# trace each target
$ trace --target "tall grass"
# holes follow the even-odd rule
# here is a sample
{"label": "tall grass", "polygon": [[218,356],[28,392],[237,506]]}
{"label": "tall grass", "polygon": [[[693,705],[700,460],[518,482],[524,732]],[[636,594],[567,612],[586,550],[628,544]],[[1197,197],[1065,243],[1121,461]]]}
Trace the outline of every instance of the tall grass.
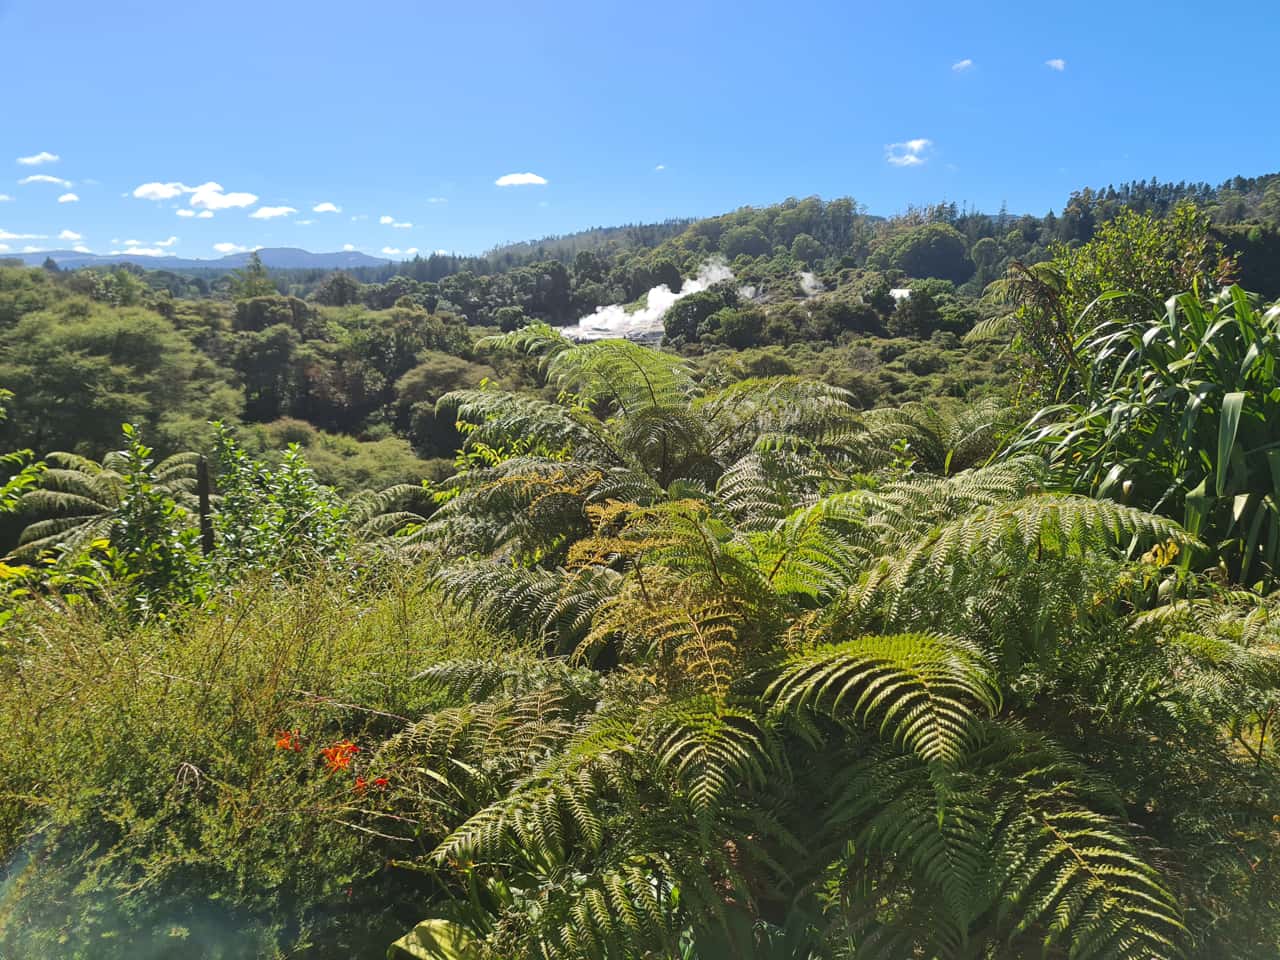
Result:
{"label": "tall grass", "polygon": [[177,622],[130,626],[109,604],[69,605],[53,601],[27,608],[0,650],[6,682],[0,685],[0,957],[381,956],[389,941],[420,918],[426,880],[388,866],[389,857],[413,851],[387,837],[416,837],[414,823],[393,824],[380,836],[377,790],[358,789],[357,775],[370,782],[382,772],[366,769],[370,750],[354,755],[351,768],[329,770],[319,750],[341,740],[368,747],[435,703],[413,675],[445,657],[511,654],[510,644],[473,625],[425,585],[420,570],[354,583],[350,574],[321,574],[291,586],[265,576],[245,583]]}

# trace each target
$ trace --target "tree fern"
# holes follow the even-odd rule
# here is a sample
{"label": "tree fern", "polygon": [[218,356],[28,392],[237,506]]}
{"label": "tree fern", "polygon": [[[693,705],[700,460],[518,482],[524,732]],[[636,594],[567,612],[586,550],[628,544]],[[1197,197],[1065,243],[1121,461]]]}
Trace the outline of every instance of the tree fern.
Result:
{"label": "tree fern", "polygon": [[837,646],[818,649],[789,659],[766,693],[776,710],[814,709],[834,717],[846,715],[857,722],[878,727],[879,734],[890,742],[899,743],[927,761],[958,763],[971,738],[975,721],[997,709],[999,695],[975,651],[956,639],[938,636],[905,634],[893,636],[868,636]]}

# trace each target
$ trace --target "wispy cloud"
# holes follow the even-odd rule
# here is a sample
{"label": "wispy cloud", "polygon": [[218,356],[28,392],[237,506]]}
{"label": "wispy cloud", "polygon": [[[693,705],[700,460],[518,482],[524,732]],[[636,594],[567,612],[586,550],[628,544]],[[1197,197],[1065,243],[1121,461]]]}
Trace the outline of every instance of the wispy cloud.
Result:
{"label": "wispy cloud", "polygon": [[168,251],[158,247],[129,247],[122,251],[113,249],[112,254],[117,255],[149,257],[160,257],[168,255]]}
{"label": "wispy cloud", "polygon": [[886,145],[885,152],[887,162],[894,166],[903,167],[915,166],[924,164],[927,159],[925,155],[933,146],[932,141],[926,138],[917,138],[908,141]]}
{"label": "wispy cloud", "polygon": [[659,163],[654,168],[654,172],[663,172],[666,168],[665,164]]}
{"label": "wispy cloud", "polygon": [[388,215],[384,215],[379,217],[379,223],[383,225],[391,225],[394,221],[394,217]]}
{"label": "wispy cloud", "polygon": [[[170,236],[165,240],[153,242],[149,244],[136,240],[125,240],[123,254],[151,257],[156,257],[168,255],[172,247],[178,243],[178,237]],[[120,251],[113,251],[113,254],[120,253]]]}
{"label": "wispy cloud", "polygon": [[11,248],[6,244],[0,243],[0,253],[9,252]]}
{"label": "wispy cloud", "polygon": [[196,216],[196,211],[189,208],[181,208],[176,211],[177,216],[185,218],[192,218]]}
{"label": "wispy cloud", "polygon": [[400,255],[403,252],[398,248],[388,246],[384,246],[380,251],[383,255],[390,256]]}
{"label": "wispy cloud", "polygon": [[18,240],[47,239],[46,235],[12,233],[0,228],[0,241]]}
{"label": "wispy cloud", "polygon": [[1045,65],[1052,70],[1059,72],[1065,71],[1066,65],[1066,60],[1059,58],[1045,60]]}
{"label": "wispy cloud", "polygon": [[26,185],[34,183],[47,183],[59,185],[67,189],[72,185],[70,181],[46,174],[35,174],[26,177],[18,181],[19,185]]}
{"label": "wispy cloud", "polygon": [[209,210],[203,210],[197,214],[197,219],[210,219],[214,217],[213,211]]}
{"label": "wispy cloud", "polygon": [[5,194],[0,194],[0,202],[9,202],[13,200],[12,196]]}
{"label": "wispy cloud", "polygon": [[973,68],[975,62],[971,59],[965,58],[953,64],[951,68],[954,72],[964,72]]}
{"label": "wispy cloud", "polygon": [[343,245],[343,251],[350,252],[355,251],[356,247],[351,243],[347,243]]}
{"label": "wispy cloud", "polygon": [[312,225],[316,222],[312,219],[300,219],[295,221],[295,224],[300,225]]}
{"label": "wispy cloud", "polygon": [[72,247],[72,251],[83,254],[91,254],[92,250],[88,247],[82,244],[77,244]]}
{"label": "wispy cloud", "polygon": [[16,162],[21,165],[32,166],[36,166],[48,163],[58,162],[61,158],[57,155],[47,151],[42,151],[38,153],[30,156],[16,158]]}
{"label": "wispy cloud", "polygon": [[79,202],[80,198],[77,194],[70,192],[61,195],[56,199],[59,204]]}
{"label": "wispy cloud", "polygon": [[433,197],[428,197],[426,202],[430,204],[443,204],[448,203],[448,198],[440,196],[431,196]]}
{"label": "wispy cloud", "polygon": [[70,241],[79,241],[83,239],[82,235],[69,229],[64,229],[59,233],[58,238],[59,240]]}
{"label": "wispy cloud", "polygon": [[413,224],[410,222],[401,222],[397,221],[392,223],[391,226],[398,229],[409,229],[413,227]]}
{"label": "wispy cloud", "polygon": [[213,249],[217,252],[225,255],[240,252],[247,252],[249,247],[229,242],[221,242],[213,244]]}
{"label": "wispy cloud", "polygon": [[285,206],[262,206],[249,215],[251,219],[258,219],[263,220],[276,218],[290,215],[298,212],[296,208]]}
{"label": "wispy cloud", "polygon": [[543,177],[534,173],[528,172],[522,173],[512,173],[501,176],[495,181],[495,185],[501,187],[529,185],[545,185],[549,182]]}
{"label": "wispy cloud", "polygon": [[312,209],[312,213],[340,213],[342,208],[331,202],[326,201],[316,204]]}

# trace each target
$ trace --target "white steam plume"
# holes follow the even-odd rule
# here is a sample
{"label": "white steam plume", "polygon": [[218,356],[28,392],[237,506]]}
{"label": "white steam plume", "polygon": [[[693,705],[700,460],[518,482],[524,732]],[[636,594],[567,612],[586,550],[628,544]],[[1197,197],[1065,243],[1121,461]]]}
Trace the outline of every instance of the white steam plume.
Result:
{"label": "white steam plume", "polygon": [[679,293],[674,293],[664,284],[653,287],[647,294],[644,307],[630,312],[621,304],[598,307],[595,312],[580,319],[577,324],[560,331],[568,338],[578,340],[592,340],[614,338],[657,339],[663,332],[662,318],[674,303],[685,296],[705,290],[716,283],[734,278],[733,274],[723,259],[714,259],[704,264],[695,277],[684,281]]}
{"label": "white steam plume", "polygon": [[806,297],[811,297],[825,291],[825,287],[814,273],[805,271],[799,274],[799,281],[801,289]]}

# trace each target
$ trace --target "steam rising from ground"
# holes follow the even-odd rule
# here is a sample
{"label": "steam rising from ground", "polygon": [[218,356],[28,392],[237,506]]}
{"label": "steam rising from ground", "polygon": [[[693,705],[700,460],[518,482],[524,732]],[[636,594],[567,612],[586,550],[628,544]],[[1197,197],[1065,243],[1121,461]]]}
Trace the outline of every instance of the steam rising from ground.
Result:
{"label": "steam rising from ground", "polygon": [[799,275],[800,286],[806,297],[812,297],[824,291],[825,287],[813,272],[801,272]]}
{"label": "steam rising from ground", "polygon": [[666,284],[653,287],[647,294],[644,307],[628,312],[625,306],[620,304],[598,307],[595,312],[580,319],[577,324],[561,331],[567,338],[578,340],[591,340],[611,338],[658,339],[664,333],[662,318],[669,308],[681,298],[704,290],[716,283],[733,279],[734,275],[723,260],[715,259],[704,264],[695,277],[684,281],[679,293],[673,293]]}

